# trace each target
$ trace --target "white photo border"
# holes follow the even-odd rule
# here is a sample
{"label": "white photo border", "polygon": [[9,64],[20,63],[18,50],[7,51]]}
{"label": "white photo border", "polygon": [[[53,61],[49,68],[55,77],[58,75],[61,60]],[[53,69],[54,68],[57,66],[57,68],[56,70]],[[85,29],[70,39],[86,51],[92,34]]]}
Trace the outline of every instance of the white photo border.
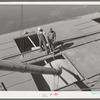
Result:
{"label": "white photo border", "polygon": [[[65,91],[67,92],[63,91],[59,92],[60,91],[47,91],[49,92],[45,91],[42,92],[38,91],[39,92],[35,91],[4,91],[2,92],[1,90],[0,95],[0,99],[68,99],[66,98],[70,99],[68,98],[73,99],[77,99],[75,98],[79,99],[81,98],[88,99],[93,98],[91,99],[96,99],[100,98],[100,91],[85,92],[81,91],[83,92],[73,91]],[[78,2],[74,1],[69,2],[71,1],[56,2],[58,1],[54,2],[48,2],[50,1],[46,2],[41,2],[43,1],[37,2],[19,2],[15,1],[17,2],[0,2],[0,5],[100,5],[100,2],[98,1],[94,2],[96,1],[90,1],[92,2],[88,1],[76,1]],[[53,94],[57,93],[58,95],[56,96]],[[51,92],[53,95],[54,96],[50,96]]]}

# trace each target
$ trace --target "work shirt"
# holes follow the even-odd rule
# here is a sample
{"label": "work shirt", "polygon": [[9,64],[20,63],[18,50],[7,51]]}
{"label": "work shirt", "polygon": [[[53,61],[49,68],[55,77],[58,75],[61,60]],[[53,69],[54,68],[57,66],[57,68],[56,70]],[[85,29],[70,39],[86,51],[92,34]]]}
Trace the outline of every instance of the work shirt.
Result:
{"label": "work shirt", "polygon": [[40,41],[44,41],[47,42],[45,37],[44,32],[38,32],[37,34]]}
{"label": "work shirt", "polygon": [[48,34],[48,36],[47,36],[49,40],[53,41],[51,42],[55,41],[56,37],[56,35],[55,31],[51,31],[53,32],[49,31]]}

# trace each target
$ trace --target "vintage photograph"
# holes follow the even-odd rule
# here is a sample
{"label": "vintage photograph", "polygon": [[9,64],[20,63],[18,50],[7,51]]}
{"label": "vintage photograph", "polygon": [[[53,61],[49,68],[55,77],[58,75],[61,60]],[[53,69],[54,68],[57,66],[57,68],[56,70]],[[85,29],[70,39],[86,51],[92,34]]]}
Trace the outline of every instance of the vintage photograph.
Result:
{"label": "vintage photograph", "polygon": [[25,5],[23,4],[19,5],[15,5],[9,4],[11,5],[0,5],[0,91],[100,91],[100,5],[33,5]]}

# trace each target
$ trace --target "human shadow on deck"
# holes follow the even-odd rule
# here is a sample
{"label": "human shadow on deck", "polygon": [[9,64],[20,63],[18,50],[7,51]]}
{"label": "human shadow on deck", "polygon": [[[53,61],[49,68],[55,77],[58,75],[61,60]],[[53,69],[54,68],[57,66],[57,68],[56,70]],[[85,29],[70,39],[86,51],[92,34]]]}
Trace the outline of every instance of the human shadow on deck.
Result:
{"label": "human shadow on deck", "polygon": [[74,42],[63,44],[59,42],[59,44],[56,44],[55,49],[56,52],[58,53],[58,52],[66,50],[74,44]]}

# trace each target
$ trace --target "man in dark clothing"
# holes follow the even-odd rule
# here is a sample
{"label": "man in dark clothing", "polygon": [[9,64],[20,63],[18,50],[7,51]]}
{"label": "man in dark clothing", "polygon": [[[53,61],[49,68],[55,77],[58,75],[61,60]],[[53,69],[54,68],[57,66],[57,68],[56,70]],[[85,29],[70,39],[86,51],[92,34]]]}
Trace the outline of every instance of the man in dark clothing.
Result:
{"label": "man in dark clothing", "polygon": [[40,26],[38,29],[37,35],[39,39],[39,44],[40,46],[43,51],[47,49],[46,46],[47,42],[45,36],[45,35],[42,28]]}
{"label": "man in dark clothing", "polygon": [[50,30],[48,33],[47,37],[50,45],[51,51],[54,51],[54,43],[56,39],[56,33],[51,27]]}
{"label": "man in dark clothing", "polygon": [[39,44],[40,46],[43,51],[46,50],[48,55],[50,51],[49,48],[48,40],[46,35],[41,27],[40,28],[39,26],[37,35],[39,39]]}

